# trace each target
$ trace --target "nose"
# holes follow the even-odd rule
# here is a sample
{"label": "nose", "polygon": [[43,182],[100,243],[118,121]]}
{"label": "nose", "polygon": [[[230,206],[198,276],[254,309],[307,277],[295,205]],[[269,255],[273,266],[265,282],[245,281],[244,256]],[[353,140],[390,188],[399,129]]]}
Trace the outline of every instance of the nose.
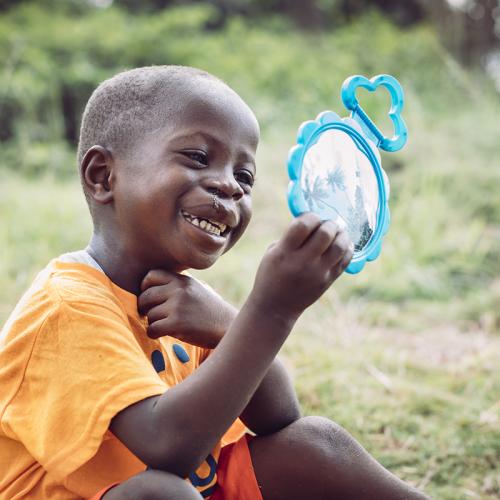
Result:
{"label": "nose", "polygon": [[243,196],[244,192],[242,186],[236,181],[231,168],[231,172],[220,172],[219,175],[213,175],[207,180],[206,187],[207,191],[211,194],[214,194],[223,199],[231,199],[238,201]]}

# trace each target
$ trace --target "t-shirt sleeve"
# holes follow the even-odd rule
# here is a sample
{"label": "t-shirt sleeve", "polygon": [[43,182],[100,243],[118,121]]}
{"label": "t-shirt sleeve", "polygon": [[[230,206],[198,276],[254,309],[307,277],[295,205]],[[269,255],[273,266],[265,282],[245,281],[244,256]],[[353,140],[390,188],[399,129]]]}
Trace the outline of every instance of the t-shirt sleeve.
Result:
{"label": "t-shirt sleeve", "polygon": [[30,358],[18,391],[6,409],[3,420],[4,430],[14,438],[22,442],[35,459],[57,479],[65,477],[90,459],[97,451],[113,417],[126,407],[145,398],[161,394],[167,390],[167,385],[160,379],[129,328],[125,314],[117,304],[82,303],[61,301],[48,316],[37,332]]}

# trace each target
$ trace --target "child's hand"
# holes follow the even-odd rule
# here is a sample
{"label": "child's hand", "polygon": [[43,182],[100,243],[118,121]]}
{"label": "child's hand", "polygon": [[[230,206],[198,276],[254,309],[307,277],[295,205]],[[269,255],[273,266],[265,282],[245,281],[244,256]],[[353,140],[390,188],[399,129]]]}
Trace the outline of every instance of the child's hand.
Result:
{"label": "child's hand", "polygon": [[280,240],[268,249],[259,267],[252,293],[265,314],[282,315],[287,318],[296,318],[310,305],[316,301],[347,267],[353,255],[353,245],[346,233],[331,221],[322,222],[318,216],[312,213],[306,213],[295,219]]}
{"label": "child's hand", "polygon": [[147,316],[149,321],[148,336],[152,338],[156,338],[167,335],[174,337],[191,344],[208,348],[214,348],[222,337],[237,313],[236,309],[222,299],[215,291],[191,277],[162,270],[152,270],[144,278],[141,285],[142,292],[138,299],[138,309],[141,314]]}

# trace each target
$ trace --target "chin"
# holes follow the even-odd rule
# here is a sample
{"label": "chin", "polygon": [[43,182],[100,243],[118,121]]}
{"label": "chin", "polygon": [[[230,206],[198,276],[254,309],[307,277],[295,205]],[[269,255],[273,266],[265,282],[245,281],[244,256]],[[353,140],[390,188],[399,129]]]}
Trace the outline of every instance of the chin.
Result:
{"label": "chin", "polygon": [[182,262],[186,270],[187,268],[201,270],[206,269],[212,266],[219,259],[223,252],[219,253],[201,254],[195,255],[191,255]]}

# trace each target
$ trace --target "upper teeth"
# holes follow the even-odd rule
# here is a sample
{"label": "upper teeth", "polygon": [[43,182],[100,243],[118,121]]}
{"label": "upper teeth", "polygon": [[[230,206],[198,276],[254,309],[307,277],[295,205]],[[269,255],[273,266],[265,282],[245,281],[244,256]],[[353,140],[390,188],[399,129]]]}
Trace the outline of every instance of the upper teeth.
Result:
{"label": "upper teeth", "polygon": [[182,213],[186,220],[192,224],[202,229],[207,232],[220,236],[227,229],[227,225],[219,222],[194,216],[186,212],[182,211]]}

